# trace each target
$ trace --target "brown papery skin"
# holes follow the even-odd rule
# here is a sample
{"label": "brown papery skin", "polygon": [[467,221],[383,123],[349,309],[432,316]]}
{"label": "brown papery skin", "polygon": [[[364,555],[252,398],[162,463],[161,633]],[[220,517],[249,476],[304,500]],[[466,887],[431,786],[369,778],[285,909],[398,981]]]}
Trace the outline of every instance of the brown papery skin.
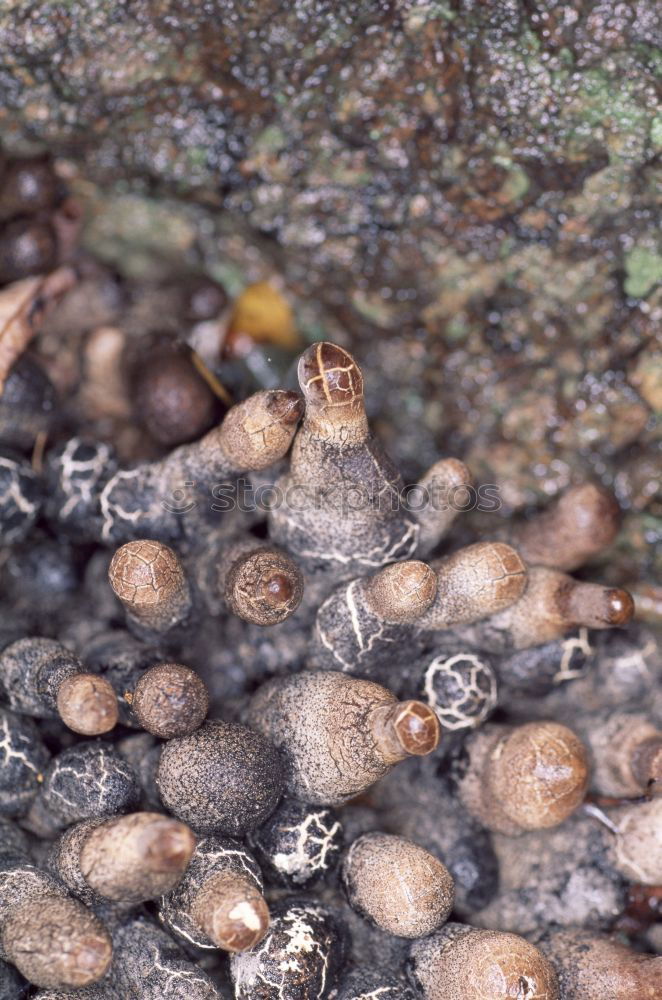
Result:
{"label": "brown papery skin", "polygon": [[192,670],[184,665],[173,663],[162,663],[154,666],[144,673],[135,686],[131,703],[131,708],[139,724],[147,731],[163,739],[168,739],[189,735],[201,725],[207,714],[209,703],[209,695],[203,680]]}
{"label": "brown papery skin", "polygon": [[537,945],[552,963],[557,972],[564,1000],[658,1000],[661,995],[662,973],[662,958],[635,952],[607,936],[576,928],[548,933]]}
{"label": "brown papery skin", "polygon": [[615,499],[608,491],[593,483],[586,483],[569,488],[557,501],[522,525],[515,525],[508,534],[508,539],[517,549],[527,564],[545,566],[568,572],[579,567],[612,543],[618,531],[620,523],[620,509]]}
{"label": "brown papery skin", "polygon": [[297,424],[303,413],[303,402],[297,393],[284,390],[263,390],[231,408],[218,429],[211,431],[201,442],[205,449],[213,453],[218,449],[222,454],[222,465],[229,470],[262,470],[283,456],[289,447]]}
{"label": "brown papery skin", "polygon": [[439,932],[414,944],[411,951],[416,979],[421,987],[425,1000],[526,1000],[560,1000],[560,993],[556,974],[551,964],[536,947],[516,934],[476,929],[466,925],[448,924]]}
{"label": "brown papery skin", "polygon": [[513,836],[526,831],[554,827],[562,822],[583,802],[588,782],[588,762],[586,748],[571,730],[557,722],[535,722],[512,728],[488,724],[470,738],[468,746],[470,758],[469,768],[461,783],[460,794],[467,808],[491,830]]}
{"label": "brown papery skin", "polygon": [[370,727],[377,747],[386,763],[393,764],[405,759],[409,756],[424,756],[432,752],[438,746],[441,735],[441,729],[436,713],[425,703],[412,700],[381,705],[374,709],[370,715]]}
{"label": "brown papery skin", "polygon": [[377,617],[392,624],[406,624],[416,622],[431,605],[435,597],[437,589],[437,576],[430,566],[416,560],[412,560],[393,564],[384,568],[364,582],[363,589],[366,604]]}
{"label": "brown papery skin", "polygon": [[166,545],[157,541],[144,539],[129,542],[119,548],[114,555],[109,568],[109,581],[114,592],[124,606],[128,614],[141,624],[158,632],[163,632],[184,619],[190,608],[190,594],[183,567],[176,553]]}
{"label": "brown papery skin", "polygon": [[342,876],[350,903],[356,910],[387,933],[406,938],[421,937],[439,928],[448,917],[454,902],[454,883],[451,875],[439,859],[418,845],[402,837],[375,832],[359,837],[352,845],[345,858],[342,869]]}
{"label": "brown papery skin", "polygon": [[252,624],[266,626],[278,624],[291,616],[301,603],[304,585],[302,572],[290,557],[276,549],[266,546],[257,547],[253,545],[252,550],[247,551],[236,558],[230,567],[225,578],[224,595],[230,609],[239,617]]}
{"label": "brown papery skin", "polygon": [[427,613],[419,620],[418,625],[421,629],[443,629],[476,621],[510,606],[520,598],[527,584],[526,568],[517,552],[510,546],[500,542],[481,542],[461,549],[451,555],[433,563],[438,582],[436,598]]}
{"label": "brown papery skin", "polygon": [[270,919],[268,907],[261,893],[252,881],[230,872],[220,872],[207,881],[197,895],[191,909],[191,916],[216,946],[228,952],[240,952],[252,948],[262,940],[268,930]]}
{"label": "brown papery skin", "polygon": [[600,629],[623,626],[628,623],[635,611],[631,595],[625,590],[607,588],[594,584],[577,581],[563,572],[539,566],[529,568],[527,585],[520,599],[502,612],[493,615],[477,628],[482,631],[478,639],[490,640],[495,634],[499,643],[495,651],[524,649],[561,638],[572,629],[581,626]]}
{"label": "brown papery skin", "polygon": [[284,754],[290,763],[287,780],[290,794],[306,802],[327,805],[339,804],[357,795],[387,773],[391,766],[413,753],[419,755],[431,752],[437,744],[440,730],[436,715],[427,704],[416,702],[398,702],[390,691],[378,684],[334,671],[309,671],[271,680],[261,686],[252,697],[247,713],[247,723],[268,737]]}
{"label": "brown papery skin", "polygon": [[77,989],[98,981],[107,972],[112,956],[112,945],[108,933],[93,913],[76,901],[54,897],[48,897],[34,900],[19,907],[5,927],[2,936],[2,945],[8,958],[32,984],[46,988]]}
{"label": "brown papery skin", "polygon": [[80,871],[90,887],[101,896],[112,900],[135,903],[158,897],[173,888],[181,877],[195,849],[196,839],[191,830],[183,823],[172,818],[155,813],[141,812],[125,816],[113,818],[90,832],[80,852]]}
{"label": "brown papery skin", "polygon": [[351,354],[340,347],[328,342],[320,342],[307,349],[299,360],[298,371],[299,382],[306,401],[305,426],[318,434],[334,437],[335,428],[342,427],[349,440],[356,443],[367,438],[368,428],[364,404],[364,386],[362,373]]}
{"label": "brown papery skin", "polygon": [[118,706],[116,694],[108,681],[104,678],[91,674],[77,674],[65,679],[58,690],[57,705],[61,719],[71,730],[80,734],[91,736],[103,734],[113,729],[118,720]]}

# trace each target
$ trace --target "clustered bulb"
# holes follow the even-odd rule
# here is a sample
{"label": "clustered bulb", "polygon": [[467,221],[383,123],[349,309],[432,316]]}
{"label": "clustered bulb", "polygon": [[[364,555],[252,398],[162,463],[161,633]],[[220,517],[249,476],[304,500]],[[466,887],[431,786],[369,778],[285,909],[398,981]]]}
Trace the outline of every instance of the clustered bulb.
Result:
{"label": "clustered bulb", "polygon": [[188,942],[204,949],[215,948],[234,953],[251,949],[263,939],[268,930],[270,919],[269,909],[263,895],[263,882],[259,867],[249,851],[235,840],[225,837],[208,836],[200,840],[184,875],[172,890],[164,894],[159,906],[159,914],[162,921],[170,930]]}
{"label": "clustered bulb", "polygon": [[[217,382],[193,351],[164,331],[138,345],[118,326],[120,374],[131,388],[126,417],[143,425],[135,462],[123,461],[132,450],[97,439],[71,413],[34,466],[31,457],[44,406],[22,406],[0,457],[0,697],[0,987],[26,977],[43,1000],[222,999],[231,984],[235,1000],[501,1000],[586,1000],[608,994],[655,1000],[659,960],[613,943],[600,932],[633,927],[630,888],[662,885],[662,707],[654,694],[662,673],[624,631],[634,609],[627,591],[568,576],[613,543],[619,522],[618,506],[600,485],[576,483],[545,510],[477,539],[471,528],[472,472],[454,456],[437,460],[410,492],[369,428],[362,370],[344,346],[313,343],[298,360],[299,391],[264,389],[222,412]],[[73,277],[59,274],[0,291],[0,314],[19,303],[5,368],[0,343],[0,383],[11,396],[18,379],[42,403],[49,394],[15,362],[39,324],[37,298],[56,299]],[[0,169],[0,220],[16,221],[4,204],[25,200],[27,217],[53,210],[59,195],[30,193],[30,169],[46,184],[49,164]],[[32,608],[26,597],[30,552],[41,552],[45,578],[53,545],[71,554],[54,599]],[[268,512],[212,504],[240,481],[274,491]]]}
{"label": "clustered bulb", "polygon": [[95,903],[99,898],[128,903],[137,903],[156,898],[174,887],[180,880],[193,854],[196,844],[195,836],[185,824],[158,813],[139,812],[124,816],[87,820],[69,827],[56,843],[51,856],[51,867],[72,893],[87,903]]}
{"label": "clustered bulb", "polygon": [[415,942],[411,948],[410,959],[414,978],[426,1000],[483,1000],[488,997],[492,1000],[507,1000],[518,996],[527,1000],[560,1000],[561,996],[555,971],[552,965],[536,947],[518,935],[476,928],[451,922],[435,934]]}
{"label": "clustered bulb", "polygon": [[18,640],[5,647],[0,654],[0,687],[12,709],[37,718],[60,718],[73,731],[86,736],[102,735],[114,727],[118,718],[117,698],[108,680],[86,671],[78,658],[59,643],[50,639],[32,637]]}
{"label": "clustered bulb", "polygon": [[251,699],[247,713],[247,722],[270,740],[284,754],[286,790],[295,798],[317,805],[338,805],[361,793],[389,771],[393,765],[411,755],[428,755],[438,746],[441,730],[436,715],[426,704],[416,701],[399,702],[388,690],[373,682],[357,679],[335,671],[321,672],[310,671],[270,681],[262,686]]}
{"label": "clustered bulb", "polygon": [[167,662],[157,664],[143,673],[136,683],[131,696],[131,708],[139,727],[163,739],[187,736],[196,731],[203,722],[207,714],[209,703],[208,690],[202,679],[192,669],[180,664]]}
{"label": "clustered bulb", "polygon": [[156,782],[162,802],[172,813],[191,825],[194,831],[204,833],[221,833],[236,837],[246,834],[267,818],[277,805],[283,786],[281,757],[274,746],[258,732],[243,725],[214,720],[206,722],[191,735],[172,739],[163,746],[156,776]]}
{"label": "clustered bulb", "polygon": [[109,568],[109,580],[113,590],[125,609],[128,622],[151,633],[162,634],[186,621],[191,609],[191,596],[184,568],[173,550],[161,542],[148,540],[137,540],[121,546],[114,555]]}
{"label": "clustered bulb", "polygon": [[188,735],[198,729],[206,717],[209,706],[209,691],[200,675],[184,664],[163,660],[160,648],[141,641],[126,630],[108,629],[95,634],[81,649],[85,663],[95,676],[108,684],[115,693],[120,720],[124,726],[137,727],[164,739]]}
{"label": "clustered bulb", "polygon": [[[390,562],[411,557],[416,552],[418,527],[412,516],[396,503],[403,485],[399,474],[370,432],[365,409],[363,376],[354,358],[343,348],[324,342],[308,348],[299,361],[298,376],[305,403],[303,423],[293,443],[288,472],[277,482],[285,501],[270,513],[270,536],[310,572],[326,572],[329,578],[345,579],[353,575],[373,571]],[[323,506],[315,500],[320,493],[323,498]]]}
{"label": "clustered bulb", "polygon": [[16,966],[29,982],[37,986],[73,990],[95,982],[103,977],[111,961],[112,947],[109,935],[99,919],[88,909],[71,897],[61,882],[32,865],[28,845],[20,831],[15,830],[9,820],[1,822],[2,844],[0,851],[0,955]]}
{"label": "clustered bulb", "polygon": [[479,727],[498,705],[496,673],[488,657],[482,652],[468,650],[460,645],[452,643],[443,647],[436,646],[433,658],[425,657],[414,666],[418,680],[420,697],[433,708],[443,729],[451,733]]}
{"label": "clustered bulb", "polygon": [[168,995],[184,997],[188,1000],[223,1000],[223,994],[212,978],[165,930],[143,915],[131,913],[127,919],[122,920],[113,932],[113,962],[105,981],[96,987],[107,985],[108,992],[99,997],[95,995],[89,1000],[114,1000],[118,997],[140,997],[146,1000],[160,1000]]}
{"label": "clustered bulb", "polygon": [[588,781],[588,764],[586,748],[569,728],[554,722],[539,722],[516,727],[488,724],[467,738],[466,749],[468,754],[467,769],[459,783],[459,794],[465,806],[491,830],[512,835],[526,831],[546,828],[563,822],[583,801]]}
{"label": "clustered bulb", "polygon": [[348,850],[342,865],[342,879],[351,905],[387,933],[406,938],[424,937],[436,930],[447,920],[454,903],[454,885],[452,877],[444,865],[428,851],[401,837],[380,833],[368,833],[357,839]]}
{"label": "clustered bulb", "polygon": [[418,535],[417,554],[421,557],[426,557],[433,552],[450,529],[461,510],[464,497],[468,497],[468,489],[473,486],[473,475],[464,463],[454,458],[446,458],[438,461],[427,471],[418,484],[419,503],[415,504],[414,515],[419,527]]}
{"label": "clustered bulb", "polygon": [[433,563],[438,583],[436,597],[430,608],[417,624],[424,630],[445,630],[453,626],[463,625],[494,614],[517,603],[527,587],[527,569],[517,552],[509,546],[499,542],[479,542]]}
{"label": "clustered bulb", "polygon": [[659,995],[662,978],[662,958],[636,952],[606,935],[578,927],[546,932],[537,942],[538,947],[556,969],[563,1000],[603,1000],[607,997],[637,998],[637,1000],[654,1000]]}

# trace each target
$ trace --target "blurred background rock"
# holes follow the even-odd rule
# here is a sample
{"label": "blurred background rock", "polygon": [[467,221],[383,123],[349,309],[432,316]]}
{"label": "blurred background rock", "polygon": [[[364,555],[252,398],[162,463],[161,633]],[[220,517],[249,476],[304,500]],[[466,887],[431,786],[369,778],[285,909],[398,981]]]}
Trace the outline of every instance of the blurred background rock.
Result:
{"label": "blurred background rock", "polygon": [[[599,569],[604,580],[633,587],[648,618],[660,608],[660,460],[662,261],[659,215],[662,138],[660,16],[655,0],[553,2],[549,0],[392,0],[382,3],[335,0],[207,0],[187,5],[175,0],[6,0],[0,7],[0,140],[10,154],[48,151],[84,211],[83,250],[101,269],[86,264],[88,286],[111,272],[119,288],[173,288],[173,275],[202,286],[201,322],[219,314],[227,354],[241,357],[258,383],[281,378],[300,341],[328,338],[349,345],[368,372],[369,407],[377,430],[411,479],[438,455],[462,455],[479,480],[500,486],[503,515],[542,503],[574,480],[594,476],[614,489],[625,512],[624,530]],[[92,326],[117,320],[117,301],[106,281],[101,295],[84,297]],[[171,315],[157,294],[153,306],[167,328]],[[196,345],[205,357],[204,322]]]}

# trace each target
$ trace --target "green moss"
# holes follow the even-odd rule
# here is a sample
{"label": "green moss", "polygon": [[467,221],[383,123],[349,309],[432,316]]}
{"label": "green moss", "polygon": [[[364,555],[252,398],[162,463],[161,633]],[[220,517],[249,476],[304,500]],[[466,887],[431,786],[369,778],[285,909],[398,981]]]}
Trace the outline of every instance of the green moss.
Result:
{"label": "green moss", "polygon": [[641,158],[648,137],[651,113],[647,107],[648,99],[640,80],[629,79],[625,70],[611,74],[595,68],[584,73],[571,103],[571,115],[575,122],[574,135],[591,140],[603,136],[606,142],[611,162],[626,161],[632,162]]}
{"label": "green moss", "polygon": [[624,285],[625,290],[628,295],[634,297],[644,297],[658,282],[662,281],[662,255],[644,247],[636,246],[625,257],[625,267],[627,276]]}

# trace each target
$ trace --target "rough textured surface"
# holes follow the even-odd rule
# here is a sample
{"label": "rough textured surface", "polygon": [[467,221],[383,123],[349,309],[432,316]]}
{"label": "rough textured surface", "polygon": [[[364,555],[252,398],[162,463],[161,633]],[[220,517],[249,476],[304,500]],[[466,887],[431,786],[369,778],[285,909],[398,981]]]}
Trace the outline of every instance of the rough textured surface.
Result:
{"label": "rough textured surface", "polygon": [[231,957],[231,972],[237,1000],[322,1000],[327,997],[338,975],[344,955],[344,944],[341,931],[328,910],[313,901],[295,899],[284,900],[273,907],[271,927],[260,945],[252,951]]}
{"label": "rough textured surface", "polygon": [[365,408],[363,376],[355,360],[347,351],[330,342],[322,342],[307,349],[298,361],[298,379],[305,402],[304,420],[293,444],[288,471],[275,484],[283,493],[283,501],[270,511],[270,535],[299,561],[309,572],[324,571],[328,582],[350,578],[356,574],[373,572],[388,563],[412,557],[417,547],[419,529],[409,511],[397,499],[403,484],[399,471],[368,426]]}
{"label": "rough textured surface", "polygon": [[153,667],[140,677],[134,691],[131,706],[137,720],[144,729],[163,739],[168,739],[190,734],[203,723],[210,703],[206,686],[196,673],[183,665],[174,663],[162,663]]}
{"label": "rough textured surface", "polygon": [[0,658],[0,684],[11,707],[20,713],[38,717],[57,717],[57,693],[64,680],[82,671],[82,665],[77,657],[59,643],[49,639],[28,638],[17,641],[2,651]]}
{"label": "rough textured surface", "polygon": [[50,755],[41,740],[35,724],[31,721],[4,709],[0,709],[0,813],[9,816],[19,816],[25,813],[39,790],[43,775],[49,763]]}
{"label": "rough textured surface", "polygon": [[368,577],[359,577],[335,589],[317,611],[307,662],[310,669],[331,669],[370,679],[378,679],[390,665],[399,666],[402,646],[413,642],[411,626],[429,608],[434,598],[437,584],[434,572],[424,563],[412,560],[393,564]]}
{"label": "rough textured surface", "polygon": [[126,811],[138,802],[138,782],[132,768],[119,754],[111,744],[99,741],[81,743],[59,754],[51,763],[46,773],[36,808],[45,811],[54,824],[64,827],[81,820]]}
{"label": "rough textured surface", "polygon": [[567,6],[506,0],[490,8],[473,1],[435,4],[395,0],[357,10],[321,2],[295,9],[210,0],[184,16],[175,0],[144,0],[133,6],[76,0],[64,7],[51,0],[43,5],[10,3],[0,15],[3,101],[0,128],[10,145],[45,145],[84,165],[85,183],[78,184],[90,214],[85,240],[126,274],[159,274],[185,257],[189,266],[221,278],[233,295],[248,281],[282,274],[307,337],[349,329],[361,343],[360,360],[384,366],[384,380],[370,400],[372,411],[391,420],[392,440],[415,476],[443,448],[466,455],[475,475],[501,486],[504,509],[537,503],[583,472],[587,461],[603,481],[615,483],[627,510],[625,536],[616,548],[621,583],[640,555],[652,572],[656,555],[645,551],[660,503],[650,452],[660,435],[650,416],[661,406],[652,342],[659,316],[662,258],[656,226],[655,168],[661,133],[654,95],[658,21],[653,0],[618,5],[577,0]]}
{"label": "rough textured surface", "polygon": [[662,958],[636,953],[609,937],[576,928],[549,931],[536,941],[536,945],[551,962],[557,972],[563,1000],[619,1000],[626,997],[636,997],[642,1000],[654,1000],[659,991],[660,975],[662,971]]}
{"label": "rough textured surface", "polygon": [[157,541],[142,540],[127,543],[115,552],[109,568],[109,580],[114,592],[122,603],[129,619],[157,633],[164,633],[184,620],[190,611],[191,600],[183,566],[173,550]]}
{"label": "rough textured surface", "polygon": [[350,903],[359,912],[387,933],[406,938],[422,937],[435,931],[447,920],[454,901],[454,886],[452,876],[438,858],[416,844],[401,837],[376,832],[367,834],[354,841],[343,860],[342,878]]}
{"label": "rough textured surface", "polygon": [[3,858],[0,874],[0,957],[10,960],[28,980],[38,986],[78,988],[97,981],[107,970],[111,956],[111,942],[105,929],[93,913],[76,901],[67,897],[67,891],[61,882],[20,859]]}
{"label": "rough textured surface", "polygon": [[104,976],[110,964],[112,953],[111,940],[105,928],[92,912],[71,899],[55,898],[52,892],[48,897],[32,899],[18,906],[4,924],[2,932],[2,947],[7,956],[28,980],[38,986],[78,988],[96,982]]}
{"label": "rough textured surface", "polygon": [[291,795],[303,801],[325,805],[340,804],[368,787],[389,770],[389,764],[377,744],[370,722],[370,713],[380,706],[396,705],[393,696],[380,685],[331,671],[300,674],[274,680],[262,686],[250,702],[247,719],[282,750],[287,766],[287,786]]}
{"label": "rough textured surface", "polygon": [[353,971],[342,982],[334,1000],[415,1000],[415,994],[411,988],[394,976],[376,969],[365,968]]}
{"label": "rough textured surface", "polygon": [[146,919],[133,919],[128,921],[113,934],[114,960],[111,973],[117,996],[125,998],[139,996],[145,1000],[179,1000],[184,997],[188,1000],[220,1000],[221,994],[203,969],[188,959],[169,935]]}
{"label": "rough textured surface", "polygon": [[646,627],[631,627],[626,631],[617,631],[607,637],[599,633],[591,633],[590,644],[596,652],[571,683],[556,683],[545,697],[520,698],[513,704],[521,718],[556,718],[571,723],[573,718],[585,712],[602,712],[621,711],[629,708],[636,711],[644,705],[651,719],[662,725],[662,652],[657,635]]}
{"label": "rough textured surface", "polygon": [[261,823],[275,808],[283,788],[281,759],[273,745],[258,733],[238,724],[213,721],[207,722],[191,736],[171,740],[162,751],[156,779],[160,794],[166,807],[195,830],[204,833],[223,833],[233,836],[241,836]]}
{"label": "rough textured surface", "polygon": [[517,935],[477,930],[466,925],[450,924],[439,932],[425,939],[413,943],[410,954],[412,977],[422,989],[425,1000],[483,1000],[486,996],[493,1000],[505,1000],[518,996],[523,1000],[561,1000],[556,974],[551,964],[532,944]]}
{"label": "rough textured surface", "polygon": [[138,812],[127,816],[89,820],[69,828],[56,844],[51,857],[52,867],[73,893],[91,905],[107,899],[136,904],[154,898],[171,889],[181,878],[195,848],[195,838],[185,825],[169,817],[156,813]]}
{"label": "rough textured surface", "polygon": [[166,927],[191,945],[205,949],[210,949],[218,947],[203,930],[196,919],[197,911],[196,903],[204,892],[207,885],[221,875],[227,878],[234,876],[249,888],[261,893],[263,885],[260,869],[251,853],[239,842],[227,837],[208,836],[200,840],[184,876],[177,886],[159,901],[159,915]]}
{"label": "rough textured surface", "polygon": [[467,767],[458,784],[459,796],[465,807],[489,829],[514,836],[524,831],[554,826],[563,822],[582,802],[588,783],[588,754],[582,742],[569,728],[553,722],[538,722],[512,728],[489,724],[470,736],[464,749],[468,757]]}
{"label": "rough textured surface", "polygon": [[313,884],[331,872],[338,861],[343,841],[343,826],[338,813],[333,809],[313,806],[285,799],[268,819],[250,836],[251,843],[272,879],[291,888],[299,888]]}

